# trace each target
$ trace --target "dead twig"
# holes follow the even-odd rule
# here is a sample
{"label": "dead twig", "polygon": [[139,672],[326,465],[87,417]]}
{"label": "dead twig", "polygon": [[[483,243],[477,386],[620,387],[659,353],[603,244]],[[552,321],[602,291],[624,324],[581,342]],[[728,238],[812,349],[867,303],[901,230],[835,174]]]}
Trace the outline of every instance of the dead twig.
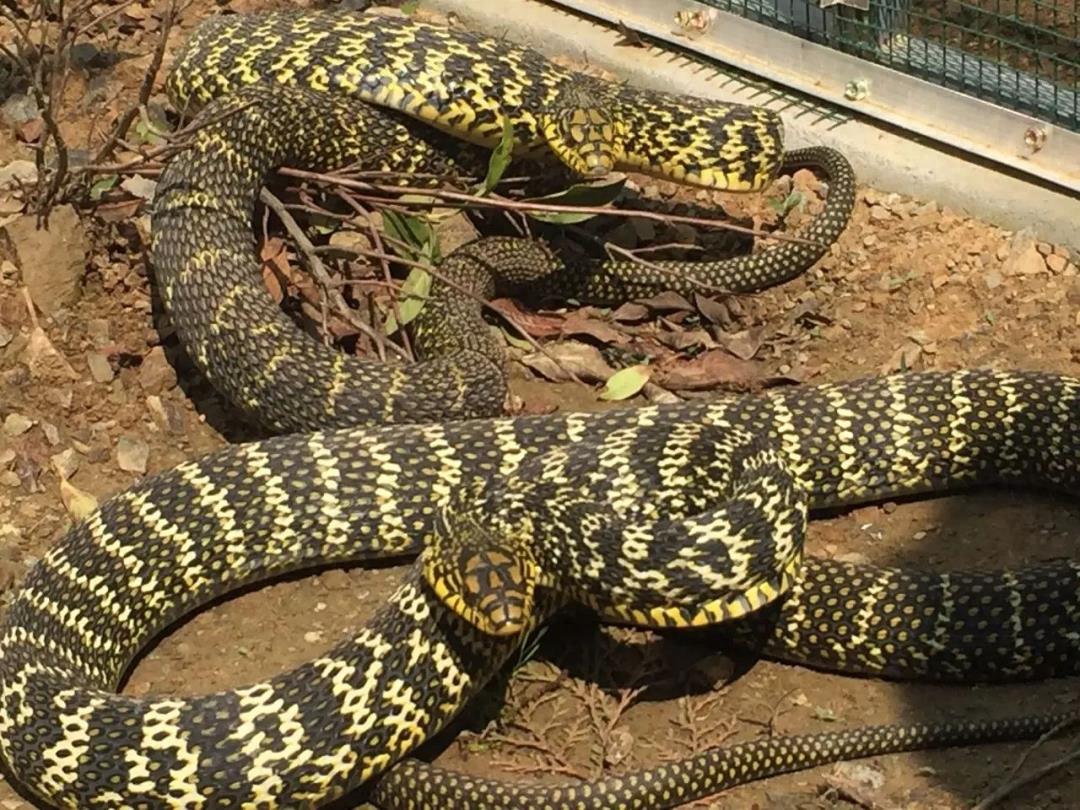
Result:
{"label": "dead twig", "polygon": [[[506,210],[569,213],[643,218],[669,223],[682,223],[702,227],[724,229],[755,236],[827,247],[816,241],[791,234],[774,233],[709,219],[644,211],[629,211],[601,206],[572,206],[530,201],[515,201],[493,195],[483,197],[447,190],[405,185],[388,185],[354,180],[336,173],[323,173],[289,168],[280,170],[282,174],[304,180],[317,181],[348,188],[356,191],[401,194],[422,194],[443,201],[461,204],[453,207],[479,207],[498,208]],[[384,203],[382,199],[361,194],[358,198],[367,202]]]}
{"label": "dead twig", "polygon": [[[126,110],[117,121],[112,132],[93,159],[92,164],[101,164],[112,152],[119,141],[124,138],[141,110],[145,110],[153,90],[153,86],[162,63],[170,33],[177,13],[176,0],[171,0],[166,9],[162,22],[158,40],[149,64],[144,72],[139,90],[138,101]],[[102,15],[84,30],[88,29],[102,20],[126,7],[131,2],[126,2]]]}
{"label": "dead twig", "polygon": [[1020,788],[1033,783],[1056,770],[1080,759],[1080,744],[1076,745],[1069,753],[1023,776],[1017,776],[1033,752],[1062,731],[1080,723],[1080,719],[1070,719],[1060,723],[1045,733],[1022,753],[1003,784],[977,803],[971,810],[987,810]]}
{"label": "dead twig", "polygon": [[[307,260],[310,271],[323,288],[325,296],[329,298],[341,316],[347,320],[349,324],[364,334],[376,344],[385,342],[371,327],[356,316],[345,301],[343,295],[332,283],[329,273],[319,257],[315,247],[284,205],[269,190],[263,189],[260,193],[260,201],[276,214]],[[400,346],[390,343],[394,351],[403,359],[407,361],[411,359]]]}

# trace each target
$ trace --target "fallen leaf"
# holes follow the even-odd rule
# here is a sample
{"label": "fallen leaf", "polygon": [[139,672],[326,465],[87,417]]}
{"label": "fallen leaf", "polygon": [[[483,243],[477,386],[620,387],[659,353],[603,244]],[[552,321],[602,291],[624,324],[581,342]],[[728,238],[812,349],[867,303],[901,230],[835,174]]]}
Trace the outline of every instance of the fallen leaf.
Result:
{"label": "fallen leaf", "polygon": [[59,487],[61,500],[68,513],[76,520],[82,520],[97,511],[99,505],[97,500],[94,496],[79,489],[70,483],[65,477],[61,477]]}
{"label": "fallen leaf", "polygon": [[755,356],[763,343],[765,330],[762,326],[733,333],[718,333],[717,342],[725,349],[733,355],[744,360],[750,360]]}
{"label": "fallen leaf", "polygon": [[693,306],[681,295],[672,291],[666,291],[648,298],[637,299],[637,303],[643,305],[651,310],[658,311],[689,311],[693,310]]}
{"label": "fallen leaf", "polygon": [[690,359],[667,362],[657,367],[654,372],[654,381],[668,390],[700,390],[712,388],[724,384],[740,387],[747,387],[760,379],[760,371],[755,363],[735,357],[721,349],[714,349]]}
{"label": "fallen leaf", "polygon": [[694,302],[699,312],[708,320],[712,323],[722,326],[729,326],[733,321],[732,315],[726,301],[719,301],[710,297],[695,293],[694,298]]}
{"label": "fallen leaf", "polygon": [[694,329],[692,330],[673,330],[661,332],[656,335],[657,340],[669,347],[678,351],[683,351],[698,346],[708,349],[717,347],[717,343],[705,329]]}
{"label": "fallen leaf", "polygon": [[563,315],[552,313],[538,313],[522,310],[513,299],[499,298],[489,302],[490,307],[534,338],[544,338],[557,336],[562,334],[562,326],[566,319]]}
{"label": "fallen leaf", "polygon": [[649,309],[642,304],[633,302],[627,302],[618,307],[611,315],[612,320],[619,322],[636,322],[644,320],[648,318],[650,314]]}
{"label": "fallen leaf", "polygon": [[625,400],[639,393],[651,377],[651,368],[646,365],[640,364],[621,369],[609,377],[600,394],[600,399],[615,401]]}
{"label": "fallen leaf", "polygon": [[589,317],[585,310],[579,310],[569,314],[562,323],[561,334],[565,336],[586,335],[606,344],[622,345],[630,339],[623,333],[601,320]]}
{"label": "fallen leaf", "polygon": [[588,344],[572,341],[549,344],[545,353],[535,352],[520,359],[523,364],[551,381],[565,381],[571,379],[570,373],[585,381],[605,382],[614,372],[597,348]]}

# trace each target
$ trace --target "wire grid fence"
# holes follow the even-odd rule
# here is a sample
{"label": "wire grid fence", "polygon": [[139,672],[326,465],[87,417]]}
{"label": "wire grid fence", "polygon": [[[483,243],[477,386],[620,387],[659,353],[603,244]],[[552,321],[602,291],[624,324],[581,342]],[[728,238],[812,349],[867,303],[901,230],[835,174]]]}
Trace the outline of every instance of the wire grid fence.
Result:
{"label": "wire grid fence", "polygon": [[706,4],[968,94],[1080,132],[1080,0],[700,0]]}

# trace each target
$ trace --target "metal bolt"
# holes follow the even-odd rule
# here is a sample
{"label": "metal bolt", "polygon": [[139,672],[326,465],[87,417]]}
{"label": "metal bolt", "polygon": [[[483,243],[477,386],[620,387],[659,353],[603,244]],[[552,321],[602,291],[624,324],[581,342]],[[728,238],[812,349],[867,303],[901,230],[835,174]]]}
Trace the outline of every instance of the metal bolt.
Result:
{"label": "metal bolt", "polygon": [[1047,133],[1045,129],[1041,127],[1029,127],[1024,134],[1024,142],[1032,152],[1037,152],[1042,149],[1045,144]]}
{"label": "metal bolt", "polygon": [[858,78],[847,82],[844,89],[845,98],[851,101],[861,101],[869,95],[869,89],[870,83],[868,79],[864,78]]}

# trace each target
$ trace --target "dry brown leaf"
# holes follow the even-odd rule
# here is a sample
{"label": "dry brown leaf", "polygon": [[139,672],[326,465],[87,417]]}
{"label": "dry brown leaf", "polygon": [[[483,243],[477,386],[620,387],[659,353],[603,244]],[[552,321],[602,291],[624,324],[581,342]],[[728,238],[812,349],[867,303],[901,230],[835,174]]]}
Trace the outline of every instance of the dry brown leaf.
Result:
{"label": "dry brown leaf", "polygon": [[734,322],[727,300],[720,301],[695,292],[694,302],[699,312],[711,323],[726,327]]}
{"label": "dry brown leaf", "polygon": [[655,336],[662,344],[678,351],[684,351],[697,345],[707,349],[716,348],[717,343],[705,329],[694,329],[692,330],[676,330],[661,332]]}
{"label": "dry brown leaf", "polygon": [[569,314],[565,319],[562,325],[561,332],[563,336],[586,335],[594,338],[602,343],[620,345],[627,343],[629,339],[627,335],[601,320],[589,317],[585,310],[579,310]]}
{"label": "dry brown leaf", "polygon": [[744,360],[750,360],[755,356],[763,343],[765,331],[763,327],[756,327],[733,333],[721,333],[717,335],[717,343],[733,355]]}
{"label": "dry brown leaf", "polygon": [[529,335],[535,338],[555,337],[561,334],[563,324],[566,319],[563,315],[552,313],[539,314],[521,309],[514,300],[506,298],[500,298],[491,300],[488,304],[509,321],[525,331]]}
{"label": "dry brown leaf", "polygon": [[691,311],[695,308],[681,295],[672,291],[666,291],[657,295],[646,298],[637,299],[637,303],[645,306],[654,311]]}
{"label": "dry brown leaf", "polygon": [[649,309],[642,304],[633,302],[627,302],[618,307],[611,315],[612,320],[618,322],[636,322],[644,320],[648,318],[650,314]]}
{"label": "dry brown leaf", "polygon": [[761,374],[757,364],[735,357],[720,349],[714,349],[687,360],[678,360],[662,363],[656,370],[653,381],[669,390],[700,390],[712,388],[724,384],[742,387],[747,387],[760,380]]}
{"label": "dry brown leaf", "polygon": [[546,353],[535,352],[521,358],[521,362],[529,368],[552,381],[565,381],[571,379],[569,371],[584,381],[605,382],[614,372],[596,347],[575,340],[551,344],[546,347]]}

